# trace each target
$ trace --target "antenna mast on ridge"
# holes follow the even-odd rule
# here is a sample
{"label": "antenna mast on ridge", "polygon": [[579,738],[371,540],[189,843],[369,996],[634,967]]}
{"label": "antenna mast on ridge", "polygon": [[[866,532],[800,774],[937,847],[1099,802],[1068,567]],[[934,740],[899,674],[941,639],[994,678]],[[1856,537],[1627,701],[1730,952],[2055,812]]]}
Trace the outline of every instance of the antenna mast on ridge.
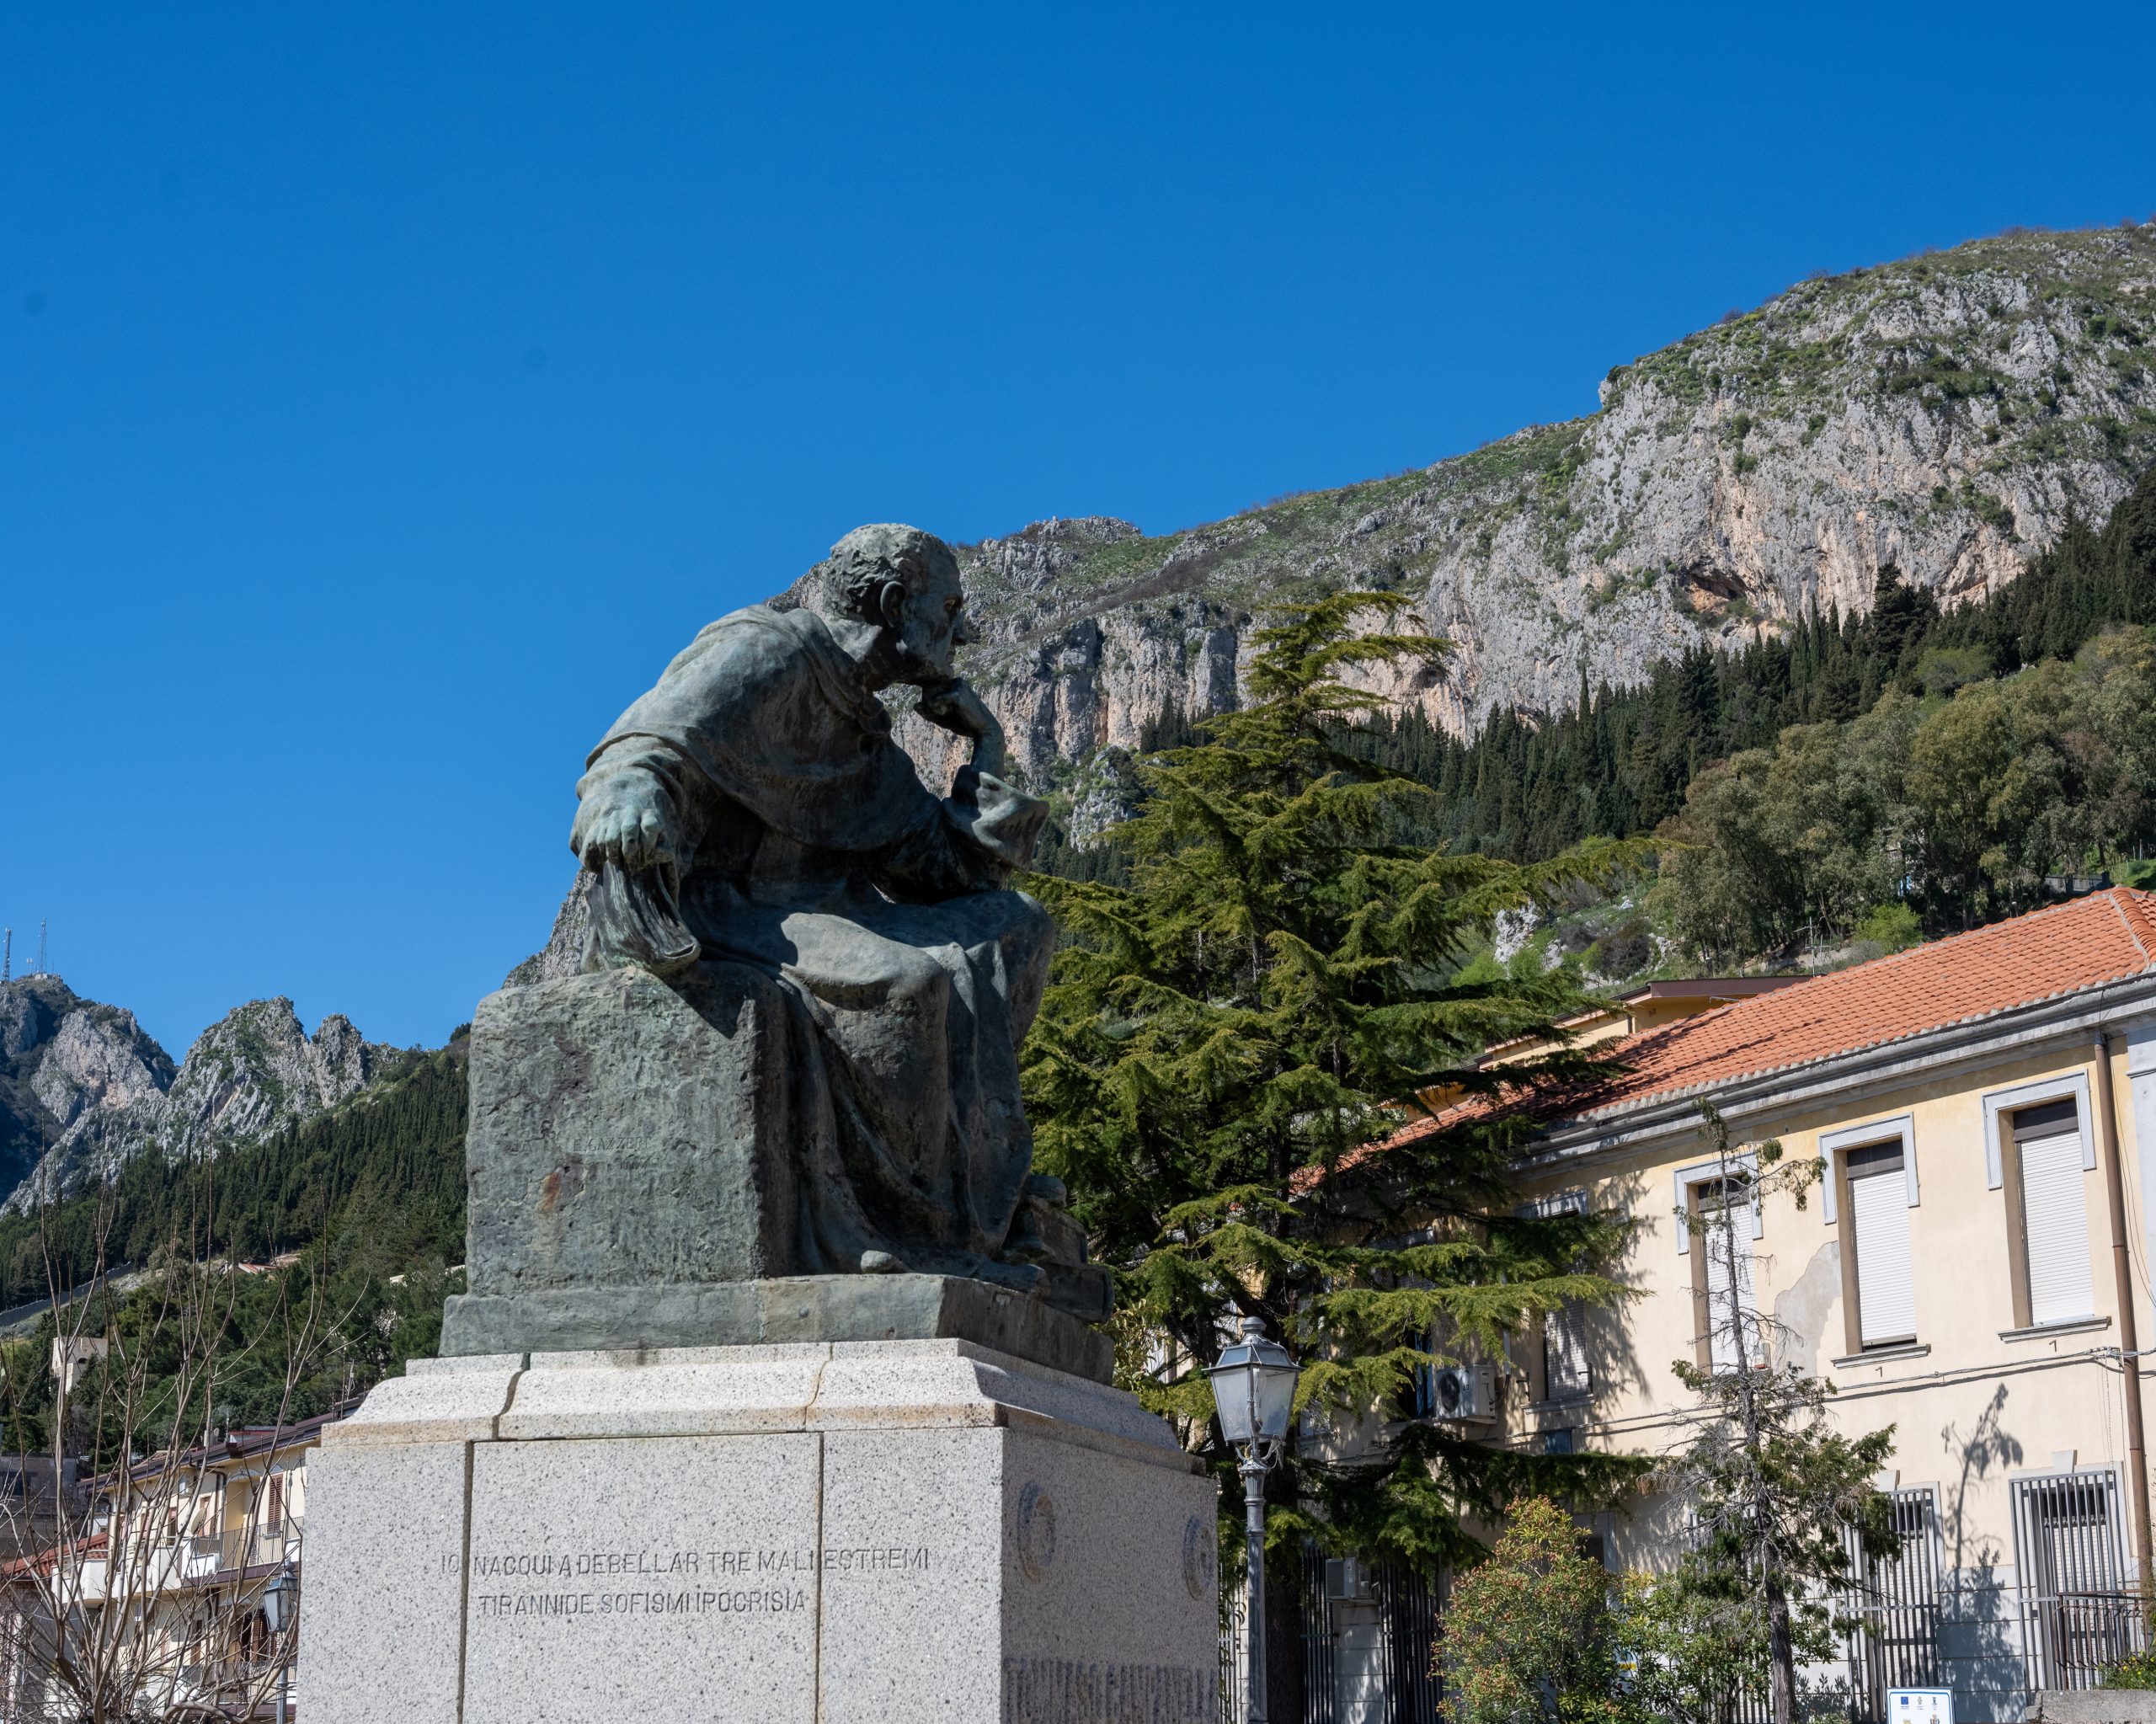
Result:
{"label": "antenna mast on ridge", "polygon": [[36,967],[35,973],[40,975],[47,974],[47,940],[45,919],[40,918]]}
{"label": "antenna mast on ridge", "polygon": [[4,937],[0,937],[0,984],[3,984],[11,979],[12,969],[12,927],[4,930]]}

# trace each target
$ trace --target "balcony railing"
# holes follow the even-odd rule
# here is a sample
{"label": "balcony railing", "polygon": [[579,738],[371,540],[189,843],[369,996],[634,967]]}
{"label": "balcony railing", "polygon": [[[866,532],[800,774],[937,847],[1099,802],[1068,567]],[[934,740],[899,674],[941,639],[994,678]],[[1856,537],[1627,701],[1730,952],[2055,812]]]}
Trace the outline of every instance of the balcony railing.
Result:
{"label": "balcony railing", "polygon": [[289,1520],[275,1531],[259,1527],[232,1529],[187,1540],[186,1577],[197,1581],[211,1574],[281,1564],[297,1553],[298,1526]]}

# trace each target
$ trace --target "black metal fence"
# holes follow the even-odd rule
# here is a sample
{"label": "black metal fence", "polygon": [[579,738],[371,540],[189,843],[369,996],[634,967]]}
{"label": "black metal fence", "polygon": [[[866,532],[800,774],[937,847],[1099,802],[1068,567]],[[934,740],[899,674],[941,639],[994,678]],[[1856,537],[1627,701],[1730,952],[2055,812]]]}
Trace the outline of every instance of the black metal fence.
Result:
{"label": "black metal fence", "polygon": [[[1971,1588],[1944,1569],[1938,1497],[1930,1486],[1893,1492],[1892,1509],[1902,1545],[1893,1559],[1867,1562],[1853,1550],[1856,1580],[1844,1604],[1854,1625],[1848,1644],[1849,1711],[1855,1724],[1876,1724],[1886,1717],[1888,1689],[1955,1685],[1943,1641],[1951,1597],[1958,1583],[1966,1588],[1957,1607],[1967,1619],[1972,1598],[1996,1599],[1988,1647],[1972,1644],[1962,1654],[1965,1666],[2018,1667],[2023,1698],[2039,1689],[2097,1688],[2111,1668],[2148,1645],[2148,1605],[2130,1577],[2121,1477],[2107,1465],[2031,1476],[2011,1481],[2015,1578]],[[1970,1668],[1970,1679],[1989,1689],[1998,1678]]]}
{"label": "black metal fence", "polygon": [[[1885,1724],[1890,1689],[1953,1687],[1957,1669],[1996,1701],[2010,1701],[2018,1668],[2023,1699],[2037,1689],[2096,1688],[2112,1667],[2149,1647],[2151,1603],[2136,1588],[2128,1556],[2123,1487],[2116,1468],[2093,1467],[2028,1476],[2011,1481],[2015,1572],[1976,1586],[1945,1569],[1938,1492],[1927,1485],[1891,1493],[1899,1549],[1891,1559],[1870,1561],[1852,1546],[1852,1583],[1838,1604],[1849,1624],[1846,1679],[1815,1672],[1814,1713],[1844,1713],[1853,1724]],[[1306,1546],[1299,1563],[1283,1564],[1273,1583],[1293,1599],[1300,1630],[1301,1702],[1275,1694],[1272,1724],[1438,1724],[1442,1690],[1433,1664],[1445,1596],[1444,1582],[1390,1565],[1358,1571]],[[1242,1599],[1224,1593],[1221,1648],[1222,1724],[1245,1724]],[[1972,1597],[1986,1600],[1988,1645],[1948,1652],[1947,1638],[1968,1633]],[[1764,1696],[1737,1695],[1731,1724],[1764,1724]]]}

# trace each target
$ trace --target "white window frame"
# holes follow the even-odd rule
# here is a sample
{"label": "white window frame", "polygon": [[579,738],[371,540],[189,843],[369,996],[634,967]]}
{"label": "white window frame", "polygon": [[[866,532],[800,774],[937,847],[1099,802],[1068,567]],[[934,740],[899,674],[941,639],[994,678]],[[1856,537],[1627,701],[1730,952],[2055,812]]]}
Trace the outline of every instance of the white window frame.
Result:
{"label": "white window frame", "polygon": [[1744,1173],[1753,1181],[1753,1191],[1749,1204],[1752,1222],[1751,1236],[1755,1241],[1764,1237],[1763,1207],[1757,1191],[1758,1171],[1756,1154],[1748,1149],[1731,1154],[1726,1159],[1713,1159],[1677,1168],[1673,1173],[1673,1204],[1676,1225],[1678,1256],[1689,1259],[1692,1248],[1690,1192],[1694,1188],[1731,1173]]}
{"label": "white window frame", "polygon": [[2023,1108],[2073,1097],[2077,1105],[2077,1123],[2081,1141],[2083,1172],[2095,1172],[2097,1166],[2089,1080],[2086,1070],[2079,1070],[2005,1090],[1987,1093],[1983,1098],[1985,1156],[1988,1188],[2003,1190],[2004,1173],[2001,1147],[2004,1116]]}
{"label": "white window frame", "polygon": [[1823,1225],[1838,1226],[1837,1176],[1840,1170],[1838,1159],[1849,1150],[1873,1147],[1898,1140],[1903,1156],[1908,1208],[1920,1207],[1920,1192],[1914,1139],[1913,1114],[1907,1113],[1820,1134],[1818,1151],[1826,1162],[1822,1198]]}
{"label": "white window frame", "polygon": [[2146,1248],[2156,1261],[2156,1024],[2140,1024],[2125,1033],[2128,1099],[2139,1173],[2138,1196]]}

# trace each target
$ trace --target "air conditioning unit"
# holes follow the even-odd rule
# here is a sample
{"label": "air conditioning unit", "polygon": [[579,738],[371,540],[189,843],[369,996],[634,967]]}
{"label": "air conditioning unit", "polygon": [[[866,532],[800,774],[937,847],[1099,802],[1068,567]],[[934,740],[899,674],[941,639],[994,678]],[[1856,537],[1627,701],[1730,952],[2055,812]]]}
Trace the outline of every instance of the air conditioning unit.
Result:
{"label": "air conditioning unit", "polygon": [[1326,1600],[1332,1603],[1361,1603],[1375,1601],[1375,1588],[1367,1563],[1353,1557],[1326,1560],[1325,1567],[1325,1589]]}
{"label": "air conditioning unit", "polygon": [[1494,1370],[1489,1364],[1440,1364],[1431,1372],[1429,1417],[1438,1422],[1468,1424],[1493,1422],[1497,1417]]}

